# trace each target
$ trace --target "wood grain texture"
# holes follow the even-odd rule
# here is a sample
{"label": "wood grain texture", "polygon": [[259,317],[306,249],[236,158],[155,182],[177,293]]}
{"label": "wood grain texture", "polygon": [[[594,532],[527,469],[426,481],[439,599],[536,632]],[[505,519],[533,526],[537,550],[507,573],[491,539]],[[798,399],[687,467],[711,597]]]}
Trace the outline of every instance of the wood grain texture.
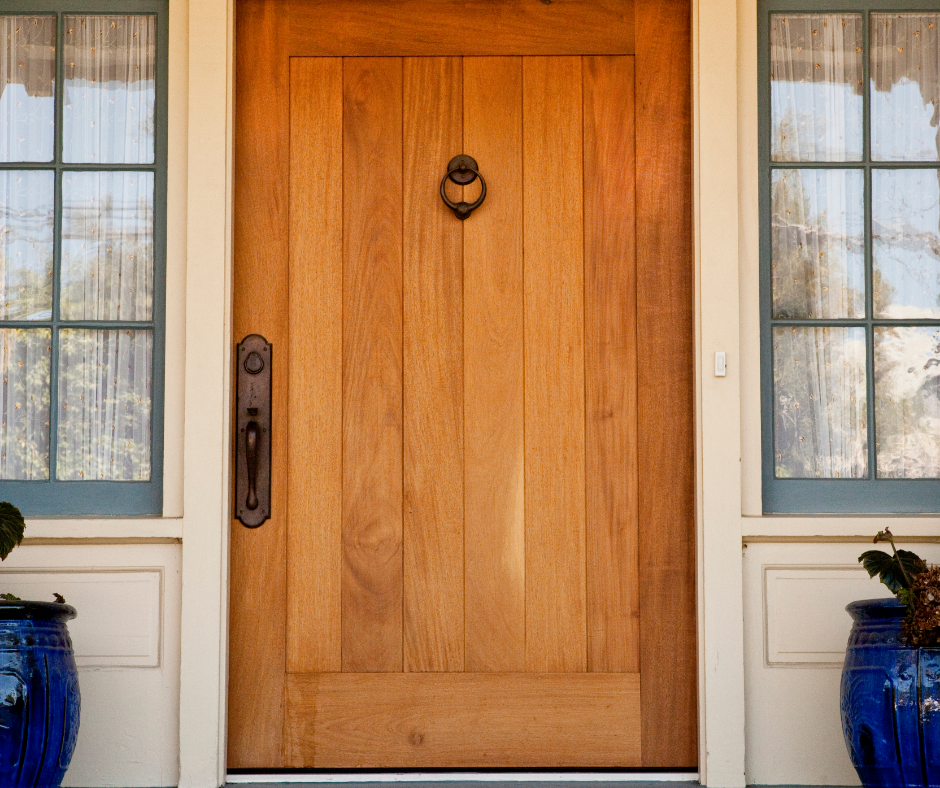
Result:
{"label": "wood grain texture", "polygon": [[583,59],[584,83],[584,164],[586,499],[588,670],[600,672],[639,672],[639,641],[637,395],[634,98],[634,65],[632,57],[587,57]]}
{"label": "wood grain texture", "polygon": [[548,4],[539,0],[399,0],[393,4],[382,0],[293,0],[288,7],[291,20],[290,49],[291,55],[402,56],[633,54],[633,27],[634,5],[632,0],[568,0]]}
{"label": "wood grain texture", "polygon": [[343,331],[344,338],[342,667],[344,671],[397,671],[402,669],[402,83],[402,60],[395,58],[348,58],[344,60],[344,280]]}
{"label": "wood grain texture", "polygon": [[290,245],[289,308],[289,427],[287,461],[289,509],[287,563],[288,581],[287,672],[341,670],[342,498],[342,309],[343,302],[342,61],[338,58],[307,58],[291,60],[290,113]]}
{"label": "wood grain texture", "polygon": [[464,225],[465,447],[466,669],[470,671],[525,671],[525,580],[523,294],[522,58],[465,58],[464,63],[464,147],[477,161],[490,186],[486,202]]}
{"label": "wood grain texture", "polygon": [[404,118],[404,438],[404,670],[409,671],[460,671],[464,666],[463,343],[462,223],[445,207],[438,195],[439,182],[451,158],[462,149],[461,62],[459,58],[405,58],[403,66]]}
{"label": "wood grain texture", "polygon": [[276,0],[243,0],[237,10],[236,45],[239,51],[252,51],[253,59],[237,61],[235,99],[239,108],[234,137],[234,227],[233,331],[236,342],[251,333],[262,333],[273,346],[272,516],[261,529],[246,529],[238,520],[232,523],[230,564],[229,683],[228,765],[233,768],[269,767],[283,765],[282,743],[285,660],[287,488],[286,484],[288,336],[287,311],[281,307],[288,301],[288,165],[289,161],[288,64],[278,43],[287,32],[286,21]]}
{"label": "wood grain texture", "polygon": [[640,438],[639,442],[641,663],[643,704],[643,765],[649,767],[694,767],[697,762],[696,629],[694,515],[694,269],[692,239],[691,122],[691,10],[688,0],[661,0],[637,5],[638,52],[636,58],[637,106],[637,258],[638,346],[644,349],[638,362]]}
{"label": "wood grain texture", "polygon": [[292,675],[288,685],[288,714],[291,724],[291,766],[312,768],[611,767],[629,767],[639,765],[639,677],[635,674],[452,674],[414,673],[390,675],[348,674]]}
{"label": "wood grain texture", "polygon": [[582,180],[582,79],[580,58],[534,57],[523,60],[523,174],[525,185],[524,228],[525,259],[524,292],[525,346],[526,662],[529,672],[586,671],[584,399]]}

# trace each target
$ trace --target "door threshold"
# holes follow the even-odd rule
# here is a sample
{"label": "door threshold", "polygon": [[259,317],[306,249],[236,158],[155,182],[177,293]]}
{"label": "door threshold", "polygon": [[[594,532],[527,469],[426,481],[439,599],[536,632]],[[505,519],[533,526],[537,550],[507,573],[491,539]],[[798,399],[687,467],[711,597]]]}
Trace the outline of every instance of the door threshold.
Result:
{"label": "door threshold", "polygon": [[519,772],[515,771],[459,772],[343,772],[317,773],[284,771],[286,772],[250,774],[246,773],[228,774],[226,778],[228,784],[348,783],[487,782],[609,782],[649,783],[653,782],[698,783],[699,777],[698,772],[593,772],[589,771],[579,772]]}

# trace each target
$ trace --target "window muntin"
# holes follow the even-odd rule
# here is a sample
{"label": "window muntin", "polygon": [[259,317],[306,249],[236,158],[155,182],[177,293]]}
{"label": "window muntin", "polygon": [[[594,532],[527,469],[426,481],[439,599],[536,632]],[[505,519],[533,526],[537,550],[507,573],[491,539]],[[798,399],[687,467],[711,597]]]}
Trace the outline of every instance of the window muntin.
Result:
{"label": "window muntin", "polygon": [[0,1],[0,78],[0,151],[0,434],[0,497],[14,501],[29,515],[159,514],[162,508],[162,477],[166,152],[166,2],[131,4],[97,1],[84,13],[66,12],[45,0],[26,13]]}
{"label": "window muntin", "polygon": [[940,116],[940,16],[926,2],[909,4],[901,12],[886,12],[883,3],[797,3],[790,0],[768,0],[761,4],[761,239],[763,450],[764,511],[771,512],[940,512],[940,168],[940,138],[935,120]]}

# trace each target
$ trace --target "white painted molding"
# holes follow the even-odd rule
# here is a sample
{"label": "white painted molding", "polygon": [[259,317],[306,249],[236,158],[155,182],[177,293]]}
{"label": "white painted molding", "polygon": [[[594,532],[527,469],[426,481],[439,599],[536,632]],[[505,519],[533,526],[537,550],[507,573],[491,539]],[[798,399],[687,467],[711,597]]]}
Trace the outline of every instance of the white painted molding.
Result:
{"label": "white painted molding", "polygon": [[232,84],[234,0],[170,0],[178,4],[179,36],[186,46],[188,98],[187,183],[187,237],[184,473],[180,717],[180,786],[187,788],[216,788],[225,782],[228,585],[227,580],[229,512],[231,297]]}
{"label": "white painted molding", "polygon": [[182,518],[163,518],[144,517],[140,518],[26,518],[26,540],[43,539],[79,539],[83,540],[98,539],[120,540],[125,539],[179,539],[183,536]]}
{"label": "white painted molding", "polygon": [[[745,725],[742,562],[741,555],[741,444],[739,339],[738,216],[738,174],[734,162],[738,160],[737,0],[693,0],[693,130],[697,337],[696,348],[698,514],[699,702],[699,768],[703,784],[717,788],[740,788],[745,785]],[[730,351],[726,377],[708,374],[713,351]]]}

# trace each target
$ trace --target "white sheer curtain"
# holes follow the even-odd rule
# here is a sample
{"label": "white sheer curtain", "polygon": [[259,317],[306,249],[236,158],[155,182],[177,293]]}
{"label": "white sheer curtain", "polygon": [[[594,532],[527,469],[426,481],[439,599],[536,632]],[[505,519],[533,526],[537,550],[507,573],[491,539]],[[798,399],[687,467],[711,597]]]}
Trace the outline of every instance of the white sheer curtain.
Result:
{"label": "white sheer curtain", "polygon": [[62,198],[63,203],[60,314],[65,320],[110,320],[133,321],[150,320],[152,316],[154,252],[154,181],[152,172],[66,172],[63,179]]}
{"label": "white sheer curtain", "polygon": [[149,480],[151,469],[150,451],[151,429],[152,354],[153,336],[150,330],[108,329],[61,329],[59,341],[59,404],[56,478],[68,480],[105,480],[136,481]]}
{"label": "white sheer curtain", "polygon": [[773,334],[774,372],[774,420],[775,474],[781,478],[862,478],[868,474],[868,449],[865,330],[860,327],[775,327]]}
{"label": "white sheer curtain", "polygon": [[26,320],[47,319],[51,316],[52,296],[54,210],[54,172],[38,170],[0,170],[0,320]]}
{"label": "white sheer curtain", "polygon": [[865,316],[864,209],[864,180],[862,171],[851,169],[777,169],[772,174],[772,246],[773,316],[777,318],[857,318]]}
{"label": "white sheer curtain", "polygon": [[63,121],[64,161],[91,163],[150,163],[154,161],[155,117],[155,65],[156,21],[154,16],[132,15],[122,16],[78,15],[65,17],[65,97]]}
{"label": "white sheer curtain", "polygon": [[0,453],[0,479],[41,480],[49,478],[49,442],[51,331],[47,329],[8,329],[0,329]]}
{"label": "white sheer curtain", "polygon": [[857,14],[776,14],[771,17],[771,158],[775,161],[854,161],[862,159],[862,16]]}
{"label": "white sheer curtain", "polygon": [[50,162],[53,157],[54,123],[54,94],[56,27],[54,16],[0,16],[0,128],[0,161],[13,162]]}
{"label": "white sheer curtain", "polygon": [[[861,478],[868,474],[867,360],[865,328],[814,326],[776,326],[773,332],[775,474],[783,478]],[[775,169],[772,175],[772,317],[824,320],[865,317],[864,212],[864,178],[861,170],[827,169]],[[862,15],[856,14],[777,14],[771,16],[771,160],[777,162],[841,162],[861,160],[863,141]]]}
{"label": "white sheer curtain", "polygon": [[872,159],[877,160],[916,161],[940,161],[940,13],[911,13],[907,14],[873,14],[871,31],[872,131]]}

